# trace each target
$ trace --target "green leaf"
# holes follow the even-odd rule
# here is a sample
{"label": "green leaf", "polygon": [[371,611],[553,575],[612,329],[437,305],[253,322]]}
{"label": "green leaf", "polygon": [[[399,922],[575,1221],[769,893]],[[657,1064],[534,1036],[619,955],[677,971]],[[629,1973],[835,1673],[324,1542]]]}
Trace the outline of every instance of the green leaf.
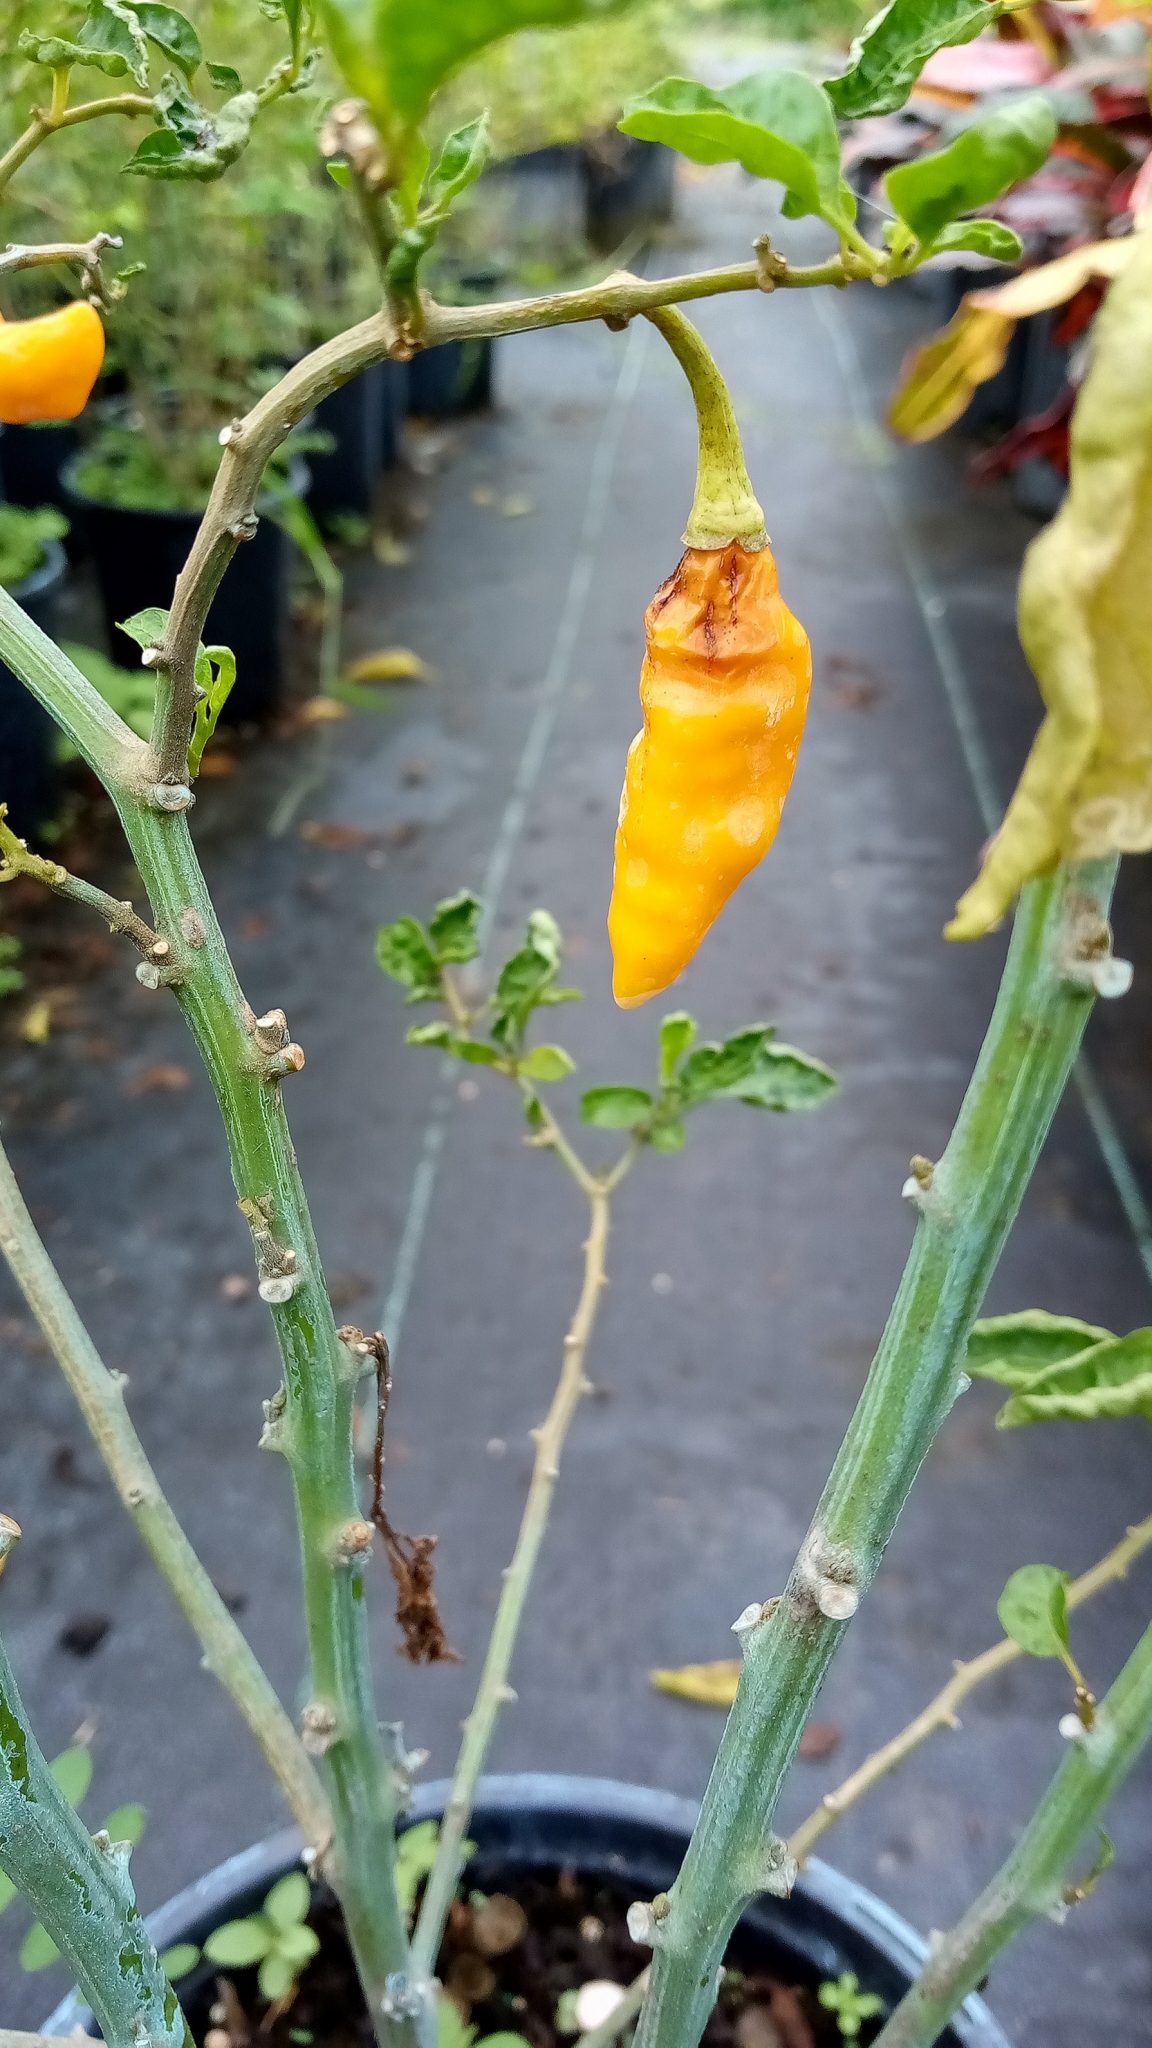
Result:
{"label": "green leaf", "polygon": [[76,1809],[82,1803],[90,1787],[93,1773],[93,1761],[91,1751],[86,1745],[76,1745],[65,1750],[50,1763],[49,1768],[52,1778],[68,1803]]}
{"label": "green leaf", "polygon": [[744,1104],[780,1112],[806,1110],[818,1107],[839,1089],[838,1078],[823,1062],[784,1043],[769,1043],[762,1048],[745,1083],[734,1091]]}
{"label": "green leaf", "polygon": [[483,2037],[477,2048],[530,2048],[523,2035],[510,2031],[500,2031]]}
{"label": "green leaf", "polygon": [[499,1049],[484,1042],[470,1038],[461,1038],[453,1041],[450,1048],[454,1056],[466,1063],[482,1065],[492,1067],[502,1064],[503,1056]]}
{"label": "green leaf", "polygon": [[0,1913],[4,1912],[17,1895],[17,1890],[11,1879],[4,1872],[0,1871]]}
{"label": "green leaf", "polygon": [[112,1842],[125,1842],[135,1845],[142,1839],[147,1827],[148,1816],[147,1809],[139,1803],[128,1803],[114,1810],[104,1821],[102,1828]]}
{"label": "green leaf", "polygon": [[444,1019],[435,1019],[422,1024],[410,1026],[405,1035],[407,1044],[417,1046],[431,1046],[455,1049],[455,1040],[450,1025]]}
{"label": "green leaf", "polygon": [[1111,1333],[1102,1327],[1037,1309],[977,1321],[969,1339],[965,1368],[970,1377],[988,1379],[1011,1389],[1023,1388],[1051,1367],[1062,1365],[1081,1353],[1111,1339]]}
{"label": "green leaf", "polygon": [[194,777],[198,774],[205,749],[216,729],[220,715],[235,683],[237,668],[235,655],[229,647],[215,645],[209,648],[201,647],[196,664],[196,679],[206,694],[197,701],[194,726],[188,753],[189,776]]}
{"label": "green leaf", "polygon": [[407,1000],[411,1003],[438,999],[442,993],[441,972],[424,929],[414,917],[406,916],[378,930],[376,950],[377,961],[382,970],[409,991]]}
{"label": "green leaf", "polygon": [[893,0],[869,21],[851,47],[848,66],[842,74],[824,82],[824,89],[842,120],[894,111],[905,103],[927,59],[942,47],[967,43],[997,18],[1003,8],[987,0]]}
{"label": "green leaf", "polygon": [[210,1961],[223,1967],[236,1968],[251,1967],[268,1955],[275,1942],[275,1929],[261,1917],[256,1916],[227,1923],[210,1933],[203,1945],[204,1954]]}
{"label": "green leaf", "polygon": [[212,114],[173,88],[174,80],[167,86],[168,104],[163,107],[160,93],[154,102],[162,111],[167,124],[145,137],[123,167],[126,172],[169,181],[211,182],[219,178],[247,147],[260,102],[255,92],[236,93]]}
{"label": "green leaf", "polygon": [[790,214],[816,214],[838,226],[853,219],[853,204],[842,183],[839,134],[826,93],[805,73],[774,69],[756,74],[718,92],[691,80],[670,77],[627,104],[619,126],[627,134],[667,144],[697,163],[736,162],[752,174],[784,185]]}
{"label": "green leaf", "polygon": [[1020,1568],[1009,1578],[998,1603],[998,1615],[1005,1633],[1030,1656],[1064,1658],[1068,1650],[1067,1596],[1068,1574],[1050,1566],[1035,1565]]}
{"label": "green leaf", "polygon": [[196,1966],[200,1959],[200,1950],[194,1943],[185,1942],[176,1944],[160,1953],[158,1960],[170,1982],[175,1982],[190,1973]]}
{"label": "green leaf", "polygon": [[462,890],[437,904],[429,921],[428,931],[433,949],[438,959],[444,962],[465,963],[475,959],[479,952],[479,930],[483,915],[483,904],[471,891]]}
{"label": "green leaf", "polygon": [[273,1886],[264,1900],[263,1913],[276,1929],[281,1930],[299,1925],[306,1920],[311,1905],[311,1888],[307,1877],[301,1869],[288,1873]]}
{"label": "green leaf", "polygon": [[320,1938],[309,1925],[294,1925],[278,1931],[276,1953],[287,1961],[299,1974],[314,1957],[320,1948]]}
{"label": "green leaf", "polygon": [[519,1071],[527,1079],[543,1082],[558,1082],[575,1071],[576,1063],[561,1046],[553,1044],[543,1044],[533,1048],[519,1061]]}
{"label": "green leaf", "polygon": [[446,139],[437,162],[428,179],[426,201],[428,208],[437,213],[446,212],[456,197],[479,177],[489,159],[491,148],[487,113],[483,114],[451,133]]}
{"label": "green leaf", "polygon": [[685,1147],[687,1133],[685,1123],[680,1118],[670,1118],[654,1123],[648,1135],[648,1141],[654,1150],[667,1154],[677,1153]]}
{"label": "green leaf", "polygon": [[113,50],[105,51],[92,50],[68,38],[25,30],[18,36],[17,47],[20,54],[33,62],[48,66],[54,70],[67,68],[73,65],[84,65],[95,69],[112,78],[124,78],[130,68],[124,57]]}
{"label": "green leaf", "polygon": [[1011,265],[1023,256],[1023,243],[1016,231],[997,221],[985,218],[951,223],[931,238],[932,252],[971,251],[994,261]]}
{"label": "green leaf", "polygon": [[190,77],[203,60],[203,51],[197,30],[183,14],[170,6],[158,4],[158,0],[132,0],[132,9],[146,37],[164,51],[186,76]]}
{"label": "green leaf", "polygon": [[501,1044],[511,1048],[519,1047],[532,1010],[549,999],[548,991],[559,969],[562,943],[559,927],[548,912],[538,909],[529,917],[523,946],[507,961],[498,978],[492,1001],[493,1021],[490,1034]]}
{"label": "green leaf", "polygon": [[581,1099],[581,1117],[583,1122],[599,1128],[619,1130],[634,1129],[650,1117],[654,1108],[653,1097],[642,1088],[627,1086],[605,1086],[586,1090]]}
{"label": "green leaf", "polygon": [[377,0],[374,7],[363,0],[320,0],[318,10],[335,57],[353,90],[366,96],[379,114],[394,113],[406,127],[418,124],[434,93],[448,74],[488,45],[519,29],[556,28],[579,22],[603,20],[624,9],[629,0],[451,0],[451,4],[429,4],[429,0]]}
{"label": "green leaf", "polygon": [[134,613],[129,619],[118,622],[119,629],[146,650],[161,645],[166,630],[169,613],[166,608],[150,607]]}
{"label": "green leaf", "polygon": [[1032,173],[1046,160],[1057,133],[1057,120],[1046,97],[1035,93],[964,129],[946,149],[916,157],[889,170],[884,181],[886,193],[895,210],[923,243],[931,243],[941,230],[960,216],[993,201],[1011,186]]}
{"label": "green leaf", "polygon": [[660,1052],[659,1073],[662,1087],[666,1087],[672,1080],[681,1059],[694,1043],[697,1033],[697,1022],[687,1011],[668,1014],[662,1021],[660,1028]]}
{"label": "green leaf", "polygon": [[232,96],[243,90],[242,80],[238,71],[229,65],[208,61],[205,67],[210,81],[218,89]]}
{"label": "green leaf", "polygon": [[283,1998],[292,1989],[298,1973],[290,1958],[277,1949],[266,1955],[260,1963],[258,1973],[258,1984],[262,1996],[271,2003]]}
{"label": "green leaf", "polygon": [[91,0],[76,41],[83,49],[101,57],[121,58],[124,68],[142,88],[147,84],[148,62],[147,46],[135,9],[122,4],[120,0]]}
{"label": "green leaf", "polygon": [[437,2000],[436,2019],[437,2039],[435,2048],[473,2048],[479,2028],[466,2022],[459,2008],[442,1990]]}
{"label": "green leaf", "polygon": [[397,1891],[402,1910],[409,1915],[414,1909],[421,1881],[428,1876],[434,1864],[439,1840],[439,1824],[433,1820],[415,1824],[398,1837],[396,1848],[396,1879]]}
{"label": "green leaf", "polygon": [[677,1091],[686,1103],[691,1104],[728,1095],[738,1095],[743,1086],[750,1083],[757,1061],[772,1036],[772,1026],[757,1023],[735,1034],[722,1043],[707,1042],[697,1047],[685,1060],[677,1078]]}
{"label": "green leaf", "polygon": [[1017,1391],[997,1416],[997,1427],[1010,1428],[1043,1421],[1121,1419],[1136,1416],[1152,1421],[1152,1329],[1144,1328],[1081,1351],[1066,1363],[1049,1368]]}
{"label": "green leaf", "polygon": [[20,1967],[27,1973],[36,1973],[49,1967],[60,1958],[59,1948],[43,1926],[36,1922],[29,1930],[24,1939],[19,1952]]}

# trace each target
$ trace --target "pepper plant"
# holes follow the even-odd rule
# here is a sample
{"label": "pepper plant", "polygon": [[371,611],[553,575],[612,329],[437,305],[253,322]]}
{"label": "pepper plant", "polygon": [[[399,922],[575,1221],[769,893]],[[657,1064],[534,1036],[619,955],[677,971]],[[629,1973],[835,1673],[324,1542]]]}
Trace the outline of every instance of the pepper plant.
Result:
{"label": "pepper plant", "polygon": [[[626,1002],[666,987],[775,829],[804,715],[807,640],[781,604],[723,379],[680,307],[715,294],[894,284],[944,248],[1014,259],[1016,237],[978,210],[1043,161],[1056,131],[1048,100],[1027,96],[888,178],[889,219],[869,238],[842,173],[838,120],[898,109],[934,49],[970,39],[1014,0],[893,0],[861,34],[838,78],[768,71],[721,90],[669,78],[634,100],[620,125],[703,163],[736,162],[827,233],[827,253],[797,266],[761,235],[751,257],[705,272],[651,279],[620,272],[586,287],[489,305],[441,306],[422,285],[422,266],[487,153],[482,119],[450,134],[434,160],[424,134],[442,83],[511,28],[595,22],[625,0],[377,0],[269,0],[287,32],[287,56],[255,87],[205,60],[192,24],[155,0],[91,0],[21,47],[49,93],[0,162],[0,187],[79,123],[103,117],[151,122],[125,165],[130,174],[196,183],[226,174],[266,104],[327,62],[351,94],[331,105],[319,146],[366,234],[379,275],[379,307],[302,358],[245,414],[225,424],[212,495],[176,587],[135,623],[156,700],[147,738],[132,730],[10,597],[0,592],[0,652],[106,786],[148,899],[143,916],[3,832],[3,867],[90,906],[137,951],[139,982],[182,1010],[215,1091],[284,1379],[267,1400],[263,1447],[284,1457],[298,1515],[310,1681],[298,1725],[280,1703],[174,1517],[129,1418],[122,1382],[100,1360],[0,1158],[0,1241],[143,1539],[301,1824],[307,1863],[336,1893],[380,2048],[429,2048],[452,2017],[436,1998],[439,1940],[462,1875],[475,1787],[499,1712],[605,1280],[612,1205],[632,1171],[669,1171],[699,1107],[718,1098],[779,1111],[817,1105],[835,1086],[827,1069],[758,1022],[702,1047],[685,1012],[664,1017],[649,1082],[585,1089],[583,1120],[624,1134],[613,1164],[589,1165],[554,1094],[573,1067],[551,1017],[569,999],[556,923],[537,910],[513,958],[482,978],[482,906],[466,891],[380,933],[379,963],[425,1014],[410,1036],[511,1086],[534,1145],[560,1162],[586,1197],[589,1226],[579,1296],[442,1824],[414,1893],[396,1836],[417,1761],[379,1710],[368,1655],[371,1554],[381,1538],[408,1654],[430,1660],[452,1653],[434,1598],[431,1541],[394,1530],[383,1502],[390,1370],[386,1335],[336,1325],[282,1097],[305,1058],[280,1009],[256,1016],[238,984],[189,831],[196,773],[228,659],[201,642],[211,596],[254,525],[263,472],[287,436],[322,398],[370,364],[444,342],[582,322],[651,318],[685,369],[700,425],[700,469],[685,561],[649,609],[644,738],[633,757],[618,849],[617,977]],[[1052,711],[1015,802],[953,935],[977,937],[1020,891],[1006,967],[984,1043],[942,1158],[913,1160],[904,1192],[916,1219],[909,1260],[869,1374],[785,1589],[741,1606],[741,1675],[692,1841],[675,1886],[628,1916],[652,1964],[589,2043],[635,2024],[639,2048],[692,2048],[709,2019],[732,1927],[759,1892],[788,1893],[800,1860],[841,1811],[951,1715],[962,1694],[1018,1655],[1054,1654],[1067,1669],[1066,1755],[1009,1858],[883,2026],[882,2048],[926,2048],[1010,1937],[1084,1893],[1073,1860],[1152,1731],[1152,1630],[1098,1697],[1072,1655],[1067,1615],[1152,1540],[1146,1523],[1074,1586],[1047,1568],[1010,1581],[1001,1610],[1007,1634],[839,1789],[788,1845],[772,1833],[777,1800],[823,1677],[871,1581],[923,1458],[974,1370],[1006,1381],[1010,1420],[1148,1409],[1147,1333],[1120,1339],[1035,1316],[977,1329],[982,1300],[1069,1077],[1094,1001],[1127,985],[1107,924],[1118,852],[1148,842],[1149,480],[1152,476],[1152,230],[1137,223],[1100,319],[1073,435],[1069,504],[1031,553],[1022,586],[1021,632]],[[186,2021],[135,1908],[124,1845],[84,1828],[40,1752],[0,1649],[0,1864],[66,1958],[111,2048],[182,2048]],[[102,285],[104,240],[6,252],[0,267],[69,266],[110,319],[130,276]],[[307,1961],[291,1892],[248,1941],[277,1959],[272,1990]],[[371,1495],[362,1499],[354,1452],[360,1398],[375,1404]],[[94,67],[118,87],[104,98],[73,100],[73,81]],[[2,1521],[0,1565],[20,1533]]]}

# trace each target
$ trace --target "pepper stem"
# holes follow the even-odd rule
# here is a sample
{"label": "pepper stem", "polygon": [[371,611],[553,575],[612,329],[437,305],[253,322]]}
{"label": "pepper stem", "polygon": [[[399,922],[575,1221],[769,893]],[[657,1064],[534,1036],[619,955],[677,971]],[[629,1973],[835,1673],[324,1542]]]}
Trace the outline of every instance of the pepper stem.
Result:
{"label": "pepper stem", "polygon": [[751,551],[767,545],[763,511],[753,492],[745,463],[739,430],[727,386],[700,333],[678,308],[667,307],[650,310],[646,316],[665,338],[688,378],[696,408],[699,428],[699,456],[695,498],[683,538],[686,546],[707,550],[721,549],[736,540]]}

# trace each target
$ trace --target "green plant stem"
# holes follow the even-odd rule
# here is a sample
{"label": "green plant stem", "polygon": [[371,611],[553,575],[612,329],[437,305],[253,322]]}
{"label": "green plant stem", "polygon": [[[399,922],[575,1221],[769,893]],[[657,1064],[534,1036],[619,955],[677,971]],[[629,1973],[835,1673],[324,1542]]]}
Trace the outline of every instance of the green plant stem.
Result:
{"label": "green plant stem", "polygon": [[168,1984],[138,1911],[128,1869],[126,1846],[93,1840],[53,1779],[47,1763],[30,1729],[4,1647],[0,1642],[0,1866],[28,1902],[68,1962],[79,1989],[97,2017],[107,2048],[186,2048],[191,2041],[176,1995]]}
{"label": "green plant stem", "polygon": [[820,1684],[846,1626],[875,1571],[921,1462],[965,1381],[962,1371],[968,1336],[1068,1078],[1093,1001],[1074,967],[1105,940],[1115,861],[1062,867],[1024,891],[994,1013],[948,1147],[934,1170],[917,1161],[909,1188],[921,1215],[905,1273],[870,1373],[784,1595],[742,1632],[743,1673],[685,1861],[655,1931],[650,1984],[637,2032],[637,2048],[695,2048],[712,2006],[727,1941],[744,1906],[763,1889],[788,1887],[786,1861],[770,1833],[778,1796]]}
{"label": "green plant stem", "polygon": [[143,94],[125,93],[80,103],[61,112],[37,110],[24,131],[0,158],[0,193],[13,175],[49,135],[105,115],[118,114],[129,116],[155,113],[152,100]]}
{"label": "green plant stem", "polygon": [[0,653],[94,765],[116,805],[171,961],[160,978],[171,982],[212,1081],[227,1134],[235,1187],[253,1228],[262,1284],[284,1279],[285,1253],[295,1254],[290,1280],[268,1295],[284,1370],[283,1413],[271,1419],[265,1441],[285,1454],[292,1473],[301,1541],[312,1694],[304,1719],[306,1741],[323,1758],[332,1811],[333,1846],[326,1869],[342,1906],[372,2020],[383,2043],[407,2038],[408,2022],[397,2010],[387,1981],[407,1972],[407,1938],[394,1884],[394,1823],[398,1793],[379,1726],[370,1671],[362,1554],[341,1541],[363,1531],[353,1464],[353,1397],[360,1366],[338,1335],[281,1098],[279,1076],[294,1049],[263,1051],[253,1031],[259,1027],[239,988],[183,815],[155,810],[148,804],[148,752],[121,726],[83,676],[4,592],[0,590]]}
{"label": "green plant stem", "polygon": [[504,1574],[502,1589],[473,1705],[465,1724],[450,1794],[442,1819],[435,1861],[424,1892],[412,1944],[413,1971],[417,1981],[432,1978],[451,1903],[456,1893],[476,1789],[502,1707],[511,1697],[508,1678],[524,1608],[548,1522],[564,1444],[581,1399],[591,1389],[585,1374],[585,1361],[606,1280],[606,1257],[611,1217],[611,1195],[601,1182],[588,1185],[589,1226],[579,1300],[563,1346],[563,1363],[547,1418],[532,1434],[536,1446],[533,1470],[512,1560]]}
{"label": "green plant stem", "polygon": [[[939,1730],[959,1728],[957,1709],[974,1691],[1027,1654],[1014,1639],[1005,1637],[972,1659],[956,1663],[952,1677],[929,1702],[895,1737],[872,1753],[835,1791],[831,1792],[789,1838],[788,1851],[800,1866],[813,1852],[820,1840],[855,1804]],[[1111,1551],[1067,1587],[1068,1610],[1078,1608],[1103,1588],[1125,1577],[1131,1565],[1152,1543],[1152,1519],[1131,1527]]]}
{"label": "green plant stem", "polygon": [[290,1719],[174,1515],[126,1412],[123,1376],[112,1373],[100,1357],[36,1231],[4,1151],[0,1145],[0,1248],[78,1403],[94,1443],[157,1568],[200,1643],[206,1665],[232,1699],[260,1747],[308,1844],[322,1857],[332,1829],[327,1798]]}
{"label": "green plant stem", "polygon": [[967,1995],[977,1988],[1004,1947],[1038,1918],[1061,1916],[1084,1892],[1068,1880],[1069,1864],[1083,1838],[1130,1771],[1152,1733],[1152,1627],[1143,1636],[1096,1711],[1093,1729],[1076,1737],[1010,1856],[954,1929],[937,1944],[921,1974],[881,2030],[874,2048],[930,2048]]}
{"label": "green plant stem", "polygon": [[689,383],[697,413],[699,437],[698,473],[693,505],[683,538],[687,547],[707,549],[723,548],[736,539],[751,549],[762,547],[766,539],[763,510],[756,498],[746,468],[740,434],[727,386],[700,333],[677,307],[656,308],[646,316],[659,330],[683,369]]}

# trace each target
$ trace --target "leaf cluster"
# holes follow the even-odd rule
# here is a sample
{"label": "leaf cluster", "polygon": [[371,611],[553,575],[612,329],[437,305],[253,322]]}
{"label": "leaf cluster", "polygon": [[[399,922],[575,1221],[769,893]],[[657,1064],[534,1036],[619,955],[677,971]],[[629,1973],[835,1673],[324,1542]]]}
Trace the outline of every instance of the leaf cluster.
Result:
{"label": "leaf cluster", "polygon": [[1008,1428],[1052,1420],[1122,1419],[1137,1416],[1152,1420],[1152,1328],[1140,1328],[1121,1337],[1079,1319],[1032,1310],[977,1322],[969,1342],[966,1369],[971,1377],[991,1380],[1009,1390],[1011,1396],[997,1415],[997,1427]]}
{"label": "leaf cluster", "polygon": [[261,1995],[271,2003],[289,1998],[303,1972],[320,1948],[319,1938],[307,1923],[311,1907],[311,1886],[303,1870],[293,1870],[273,1884],[258,1912],[215,1928],[206,1938],[202,1951],[192,1943],[180,1943],[167,1951],[159,1958],[171,1981],[186,1975],[202,1958],[226,1971],[256,1968]]}

